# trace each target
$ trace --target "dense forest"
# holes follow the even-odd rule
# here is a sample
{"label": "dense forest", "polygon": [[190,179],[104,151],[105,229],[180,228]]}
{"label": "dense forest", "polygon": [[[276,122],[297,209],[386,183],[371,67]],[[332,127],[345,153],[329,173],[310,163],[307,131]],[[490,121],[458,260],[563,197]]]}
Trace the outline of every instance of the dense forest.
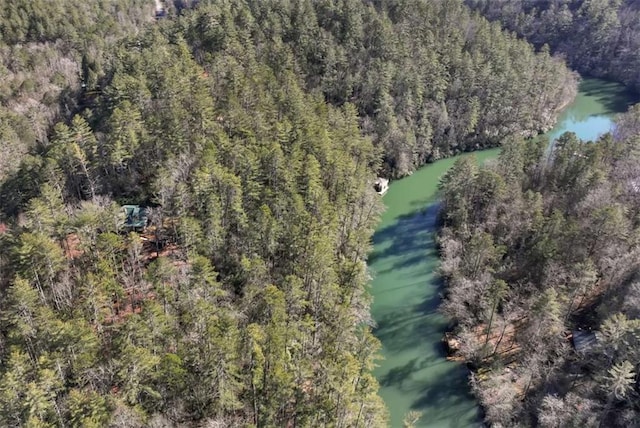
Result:
{"label": "dense forest", "polygon": [[[219,49],[229,42],[228,35],[238,33],[258,47],[259,54],[271,68],[278,70],[292,61],[307,90],[321,91],[327,101],[333,104],[353,103],[358,108],[361,128],[383,151],[387,174],[401,177],[426,162],[463,151],[498,145],[503,137],[516,133],[533,134],[553,124],[556,114],[575,94],[575,78],[559,60],[550,57],[547,51],[535,54],[531,46],[500,30],[499,26],[474,16],[457,0],[430,2],[418,1],[352,1],[248,2],[250,10],[221,9],[194,16],[186,37],[196,46],[196,58],[205,57],[209,51]],[[202,30],[212,17],[228,27]]]}
{"label": "dense forest", "polygon": [[[181,35],[155,27],[118,45],[98,95],[83,113],[54,126],[50,135],[5,183],[4,210],[19,209],[18,221],[2,237],[2,262],[0,426],[163,426],[196,422],[210,426],[382,426],[385,414],[370,369],[378,343],[370,334],[364,256],[380,204],[369,183],[379,163],[379,152],[361,135],[353,106],[331,107],[318,95],[304,93],[291,69],[275,72],[257,60],[251,47],[216,54],[208,71],[195,62],[189,46]],[[117,202],[153,201],[149,216],[151,226],[143,235],[122,233],[122,216]],[[9,203],[34,193],[24,206]]]}
{"label": "dense forest", "polygon": [[[162,32],[172,37],[183,36],[195,60],[208,71],[234,73],[233,64],[216,64],[223,53],[238,59],[252,50],[256,61],[277,73],[289,69],[306,92],[321,92],[327,102],[339,106],[349,102],[357,107],[361,130],[383,149],[387,175],[403,176],[422,164],[457,152],[498,145],[502,138],[513,133],[533,134],[552,125],[557,112],[575,94],[575,78],[562,63],[545,52],[535,54],[531,46],[500,30],[499,26],[471,14],[459,0],[438,1],[364,2],[358,0],[336,1],[256,2],[201,2],[196,10],[182,10],[182,16],[161,23]],[[90,101],[112,75],[115,65],[110,60],[126,45],[120,44],[109,50],[118,34],[132,33],[149,8],[117,2],[94,8],[61,2],[46,2],[43,8],[36,2],[8,3],[2,13],[3,61],[8,79],[3,79],[2,97],[9,123],[19,122],[3,131],[17,156],[38,141],[46,140],[47,126],[61,118],[57,112],[73,113],[78,93],[83,101]],[[35,134],[23,135],[25,117],[37,125]],[[0,172],[16,169],[18,162],[0,161]]]}
{"label": "dense forest", "polygon": [[625,427],[636,426],[640,416],[638,405],[640,336],[640,153],[640,108],[639,104],[619,118],[613,133],[604,135],[597,142],[582,142],[569,132],[561,136],[549,152],[546,141],[535,144],[516,139],[506,143],[497,162],[480,167],[470,158],[460,159],[443,179],[443,227],[439,239],[447,288],[443,311],[456,320],[461,355],[477,369],[472,378],[472,385],[486,411],[486,421],[497,426],[540,426],[544,427],[607,426]]}
{"label": "dense forest", "polygon": [[[302,0],[296,1],[186,1],[167,4],[168,19],[154,20],[154,2],[140,0],[0,1],[0,322],[0,426],[149,427],[182,426],[233,427],[309,426],[374,427],[386,425],[386,412],[371,372],[379,345],[371,333],[366,256],[382,204],[371,186],[376,175],[401,176],[430,161],[464,151],[499,145],[503,139],[531,136],[552,125],[558,112],[575,94],[577,77],[545,48],[537,53],[532,46],[470,11],[461,0],[421,1]],[[126,228],[121,204],[142,204],[147,208],[149,228]]]}
{"label": "dense forest", "polygon": [[548,44],[553,51],[563,55],[571,66],[582,74],[613,79],[621,82],[640,91],[640,54],[640,4],[634,0],[465,0],[466,4],[480,12],[489,19],[500,21],[506,28],[519,34],[538,47]]}
{"label": "dense forest", "polygon": [[57,121],[66,119],[78,108],[81,87],[97,87],[99,77],[104,75],[110,52],[116,41],[129,34],[135,33],[144,23],[152,20],[153,5],[144,0],[96,1],[0,0],[0,138],[3,150],[0,156],[0,181],[18,169],[21,159],[36,147],[36,143],[46,141],[51,127]]}

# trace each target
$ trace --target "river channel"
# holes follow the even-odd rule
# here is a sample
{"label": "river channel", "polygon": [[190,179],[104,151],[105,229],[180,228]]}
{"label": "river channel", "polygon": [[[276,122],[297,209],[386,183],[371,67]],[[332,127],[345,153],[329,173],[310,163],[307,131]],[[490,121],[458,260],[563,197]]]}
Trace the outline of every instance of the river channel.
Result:
{"label": "river channel", "polygon": [[[468,387],[468,370],[461,364],[447,361],[441,341],[448,322],[437,311],[440,300],[441,284],[435,272],[438,265],[438,257],[434,244],[434,238],[437,209],[436,189],[439,179],[455,162],[458,156],[427,165],[410,176],[392,183],[383,200],[387,208],[373,237],[374,248],[369,257],[369,267],[374,277],[371,292],[373,296],[372,315],[377,324],[375,334],[382,343],[381,355],[385,358],[379,362],[375,374],[381,386],[380,393],[390,411],[391,428],[401,428],[404,415],[413,410],[421,412],[422,416],[416,427],[463,428],[481,426],[480,410]],[[577,97],[562,113],[556,126],[546,134],[553,139],[566,131],[575,132],[581,139],[590,140],[609,130],[613,115],[627,110],[634,100],[621,85],[597,79],[583,79]],[[474,153],[479,162],[498,156],[499,148]]]}

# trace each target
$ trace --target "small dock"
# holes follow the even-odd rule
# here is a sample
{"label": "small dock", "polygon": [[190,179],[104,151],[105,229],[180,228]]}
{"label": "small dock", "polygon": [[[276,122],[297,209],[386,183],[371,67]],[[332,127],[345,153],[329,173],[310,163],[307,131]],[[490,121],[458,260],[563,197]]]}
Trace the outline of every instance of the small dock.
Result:
{"label": "small dock", "polygon": [[382,195],[386,194],[389,188],[389,180],[381,177],[378,177],[374,183],[374,188],[377,193],[382,196]]}

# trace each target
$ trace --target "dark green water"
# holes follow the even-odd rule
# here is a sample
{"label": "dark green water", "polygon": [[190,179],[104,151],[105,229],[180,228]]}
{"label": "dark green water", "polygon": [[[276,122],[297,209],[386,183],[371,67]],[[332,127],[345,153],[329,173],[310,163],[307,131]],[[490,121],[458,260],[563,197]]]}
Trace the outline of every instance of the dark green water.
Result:
{"label": "dark green water", "polygon": [[[374,276],[372,287],[373,302],[372,313],[378,326],[375,333],[382,343],[384,360],[379,361],[375,374],[381,385],[380,394],[389,408],[392,428],[401,428],[404,415],[411,410],[423,412],[418,427],[439,427],[456,428],[480,426],[479,407],[469,391],[466,368],[462,364],[446,361],[441,341],[447,322],[437,311],[440,300],[440,283],[434,273],[439,262],[433,239],[437,209],[436,189],[439,179],[453,164],[457,158],[450,158],[426,166],[409,177],[392,183],[383,200],[387,208],[373,238],[374,249],[369,258],[369,266]],[[632,101],[621,85],[594,79],[585,79],[580,86],[580,92],[575,101],[564,111],[557,126],[547,134],[553,138],[568,130],[575,132],[583,139],[593,139],[610,128],[612,115],[626,110]],[[499,148],[475,153],[479,161],[494,158],[499,154]]]}

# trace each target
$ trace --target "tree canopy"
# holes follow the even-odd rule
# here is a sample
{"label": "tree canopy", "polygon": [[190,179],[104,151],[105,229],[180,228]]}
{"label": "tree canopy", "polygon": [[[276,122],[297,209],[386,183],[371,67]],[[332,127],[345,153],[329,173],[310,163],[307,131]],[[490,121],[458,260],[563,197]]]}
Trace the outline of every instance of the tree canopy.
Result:
{"label": "tree canopy", "polygon": [[526,0],[465,0],[465,3],[491,20],[496,20],[502,23],[506,28],[519,34],[538,47],[548,44],[553,51],[565,56],[570,65],[581,73],[593,76],[613,79],[640,91],[640,77],[637,72],[640,65],[640,8],[635,0],[560,0],[548,1]]}

